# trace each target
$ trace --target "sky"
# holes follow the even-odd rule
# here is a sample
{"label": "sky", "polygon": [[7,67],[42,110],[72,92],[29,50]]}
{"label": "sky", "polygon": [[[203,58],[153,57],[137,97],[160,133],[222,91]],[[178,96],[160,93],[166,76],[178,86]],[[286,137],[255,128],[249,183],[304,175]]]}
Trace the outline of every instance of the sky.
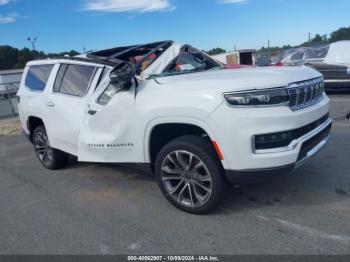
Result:
{"label": "sky", "polygon": [[152,42],[163,40],[173,40],[183,43],[188,43],[200,49],[207,50],[216,47],[221,47],[227,50],[251,48],[260,48],[267,45],[269,39],[271,46],[281,46],[285,44],[295,45],[307,41],[309,31],[313,36],[317,33],[324,34],[329,33],[341,27],[350,27],[350,0],[0,0],[0,45],[10,45],[18,48],[31,47],[27,37],[36,38],[36,49],[46,52],[60,52],[74,49],[80,52],[84,50],[95,50],[119,46]]}

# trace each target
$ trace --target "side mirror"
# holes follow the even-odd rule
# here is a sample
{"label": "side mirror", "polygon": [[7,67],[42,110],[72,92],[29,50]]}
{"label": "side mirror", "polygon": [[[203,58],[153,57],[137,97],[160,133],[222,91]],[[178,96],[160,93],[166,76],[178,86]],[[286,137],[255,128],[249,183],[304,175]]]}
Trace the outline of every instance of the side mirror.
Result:
{"label": "side mirror", "polygon": [[122,63],[122,64],[118,66],[112,71],[111,72],[109,76],[110,78],[110,83],[115,83],[119,82],[124,83],[129,83],[133,80],[135,76],[135,72],[133,67],[131,64],[127,63]]}

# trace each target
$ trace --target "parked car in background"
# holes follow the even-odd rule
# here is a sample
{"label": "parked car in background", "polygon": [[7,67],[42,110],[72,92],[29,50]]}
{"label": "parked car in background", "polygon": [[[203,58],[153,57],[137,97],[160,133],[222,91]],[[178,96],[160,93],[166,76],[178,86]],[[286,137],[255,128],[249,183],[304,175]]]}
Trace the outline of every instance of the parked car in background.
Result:
{"label": "parked car in background", "polygon": [[326,91],[350,91],[350,41],[339,41],[326,46],[290,49],[286,51],[281,62],[283,65],[290,66],[307,66],[315,69],[323,74]]}
{"label": "parked car in background", "polygon": [[320,73],[310,68],[274,67],[250,67],[228,70],[201,51],[189,45],[183,45],[168,41],[148,44],[114,48],[90,53],[85,56],[29,62],[26,66],[18,94],[21,125],[33,144],[39,160],[47,169],[58,169],[67,164],[68,155],[78,156],[78,161],[113,163],[134,163],[147,165],[156,175],[159,186],[164,195],[173,205],[188,212],[201,213],[209,211],[217,206],[224,192],[227,182],[237,182],[274,173],[278,175],[290,172],[304,163],[325,146],[329,139],[332,121],[329,115],[329,100],[323,89],[323,79]]}
{"label": "parked car in background", "polygon": [[325,46],[313,47],[305,47],[295,48],[289,49],[285,51],[281,62],[286,66],[300,66],[305,65],[306,62],[322,62],[328,52],[329,47],[330,46],[326,45]]}
{"label": "parked car in background", "polygon": [[305,65],[313,68],[317,70],[322,73],[324,77],[325,87],[327,91],[350,91],[350,41],[340,41],[335,43],[330,44],[328,51],[323,61],[317,61],[307,60]]}

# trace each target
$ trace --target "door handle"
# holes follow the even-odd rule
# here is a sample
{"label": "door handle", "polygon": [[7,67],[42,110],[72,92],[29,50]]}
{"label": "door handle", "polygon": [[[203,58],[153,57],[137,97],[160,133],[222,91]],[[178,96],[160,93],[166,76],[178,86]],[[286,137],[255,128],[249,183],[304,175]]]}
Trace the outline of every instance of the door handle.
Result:
{"label": "door handle", "polygon": [[55,105],[55,103],[50,101],[47,101],[46,104],[48,107],[54,107]]}
{"label": "door handle", "polygon": [[94,115],[98,112],[95,110],[88,110],[88,114],[93,115]]}

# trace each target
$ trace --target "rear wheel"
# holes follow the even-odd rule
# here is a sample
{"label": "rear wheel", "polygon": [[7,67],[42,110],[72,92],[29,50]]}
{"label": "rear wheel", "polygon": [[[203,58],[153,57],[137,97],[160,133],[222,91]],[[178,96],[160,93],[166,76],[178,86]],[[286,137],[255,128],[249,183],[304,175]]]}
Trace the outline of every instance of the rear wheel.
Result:
{"label": "rear wheel", "polygon": [[210,143],[205,139],[195,136],[183,136],[167,144],[158,154],[155,166],[158,183],[161,190],[167,199],[175,206],[185,211],[193,213],[202,213],[209,212],[217,206],[222,197],[226,186],[226,182],[223,176],[222,167],[217,156]]}
{"label": "rear wheel", "polygon": [[68,162],[69,155],[63,152],[56,149],[50,147],[50,145],[48,137],[44,126],[40,126],[36,128],[35,129],[33,133],[33,143],[36,154],[39,160],[45,168],[52,170],[55,170],[64,167]]}

